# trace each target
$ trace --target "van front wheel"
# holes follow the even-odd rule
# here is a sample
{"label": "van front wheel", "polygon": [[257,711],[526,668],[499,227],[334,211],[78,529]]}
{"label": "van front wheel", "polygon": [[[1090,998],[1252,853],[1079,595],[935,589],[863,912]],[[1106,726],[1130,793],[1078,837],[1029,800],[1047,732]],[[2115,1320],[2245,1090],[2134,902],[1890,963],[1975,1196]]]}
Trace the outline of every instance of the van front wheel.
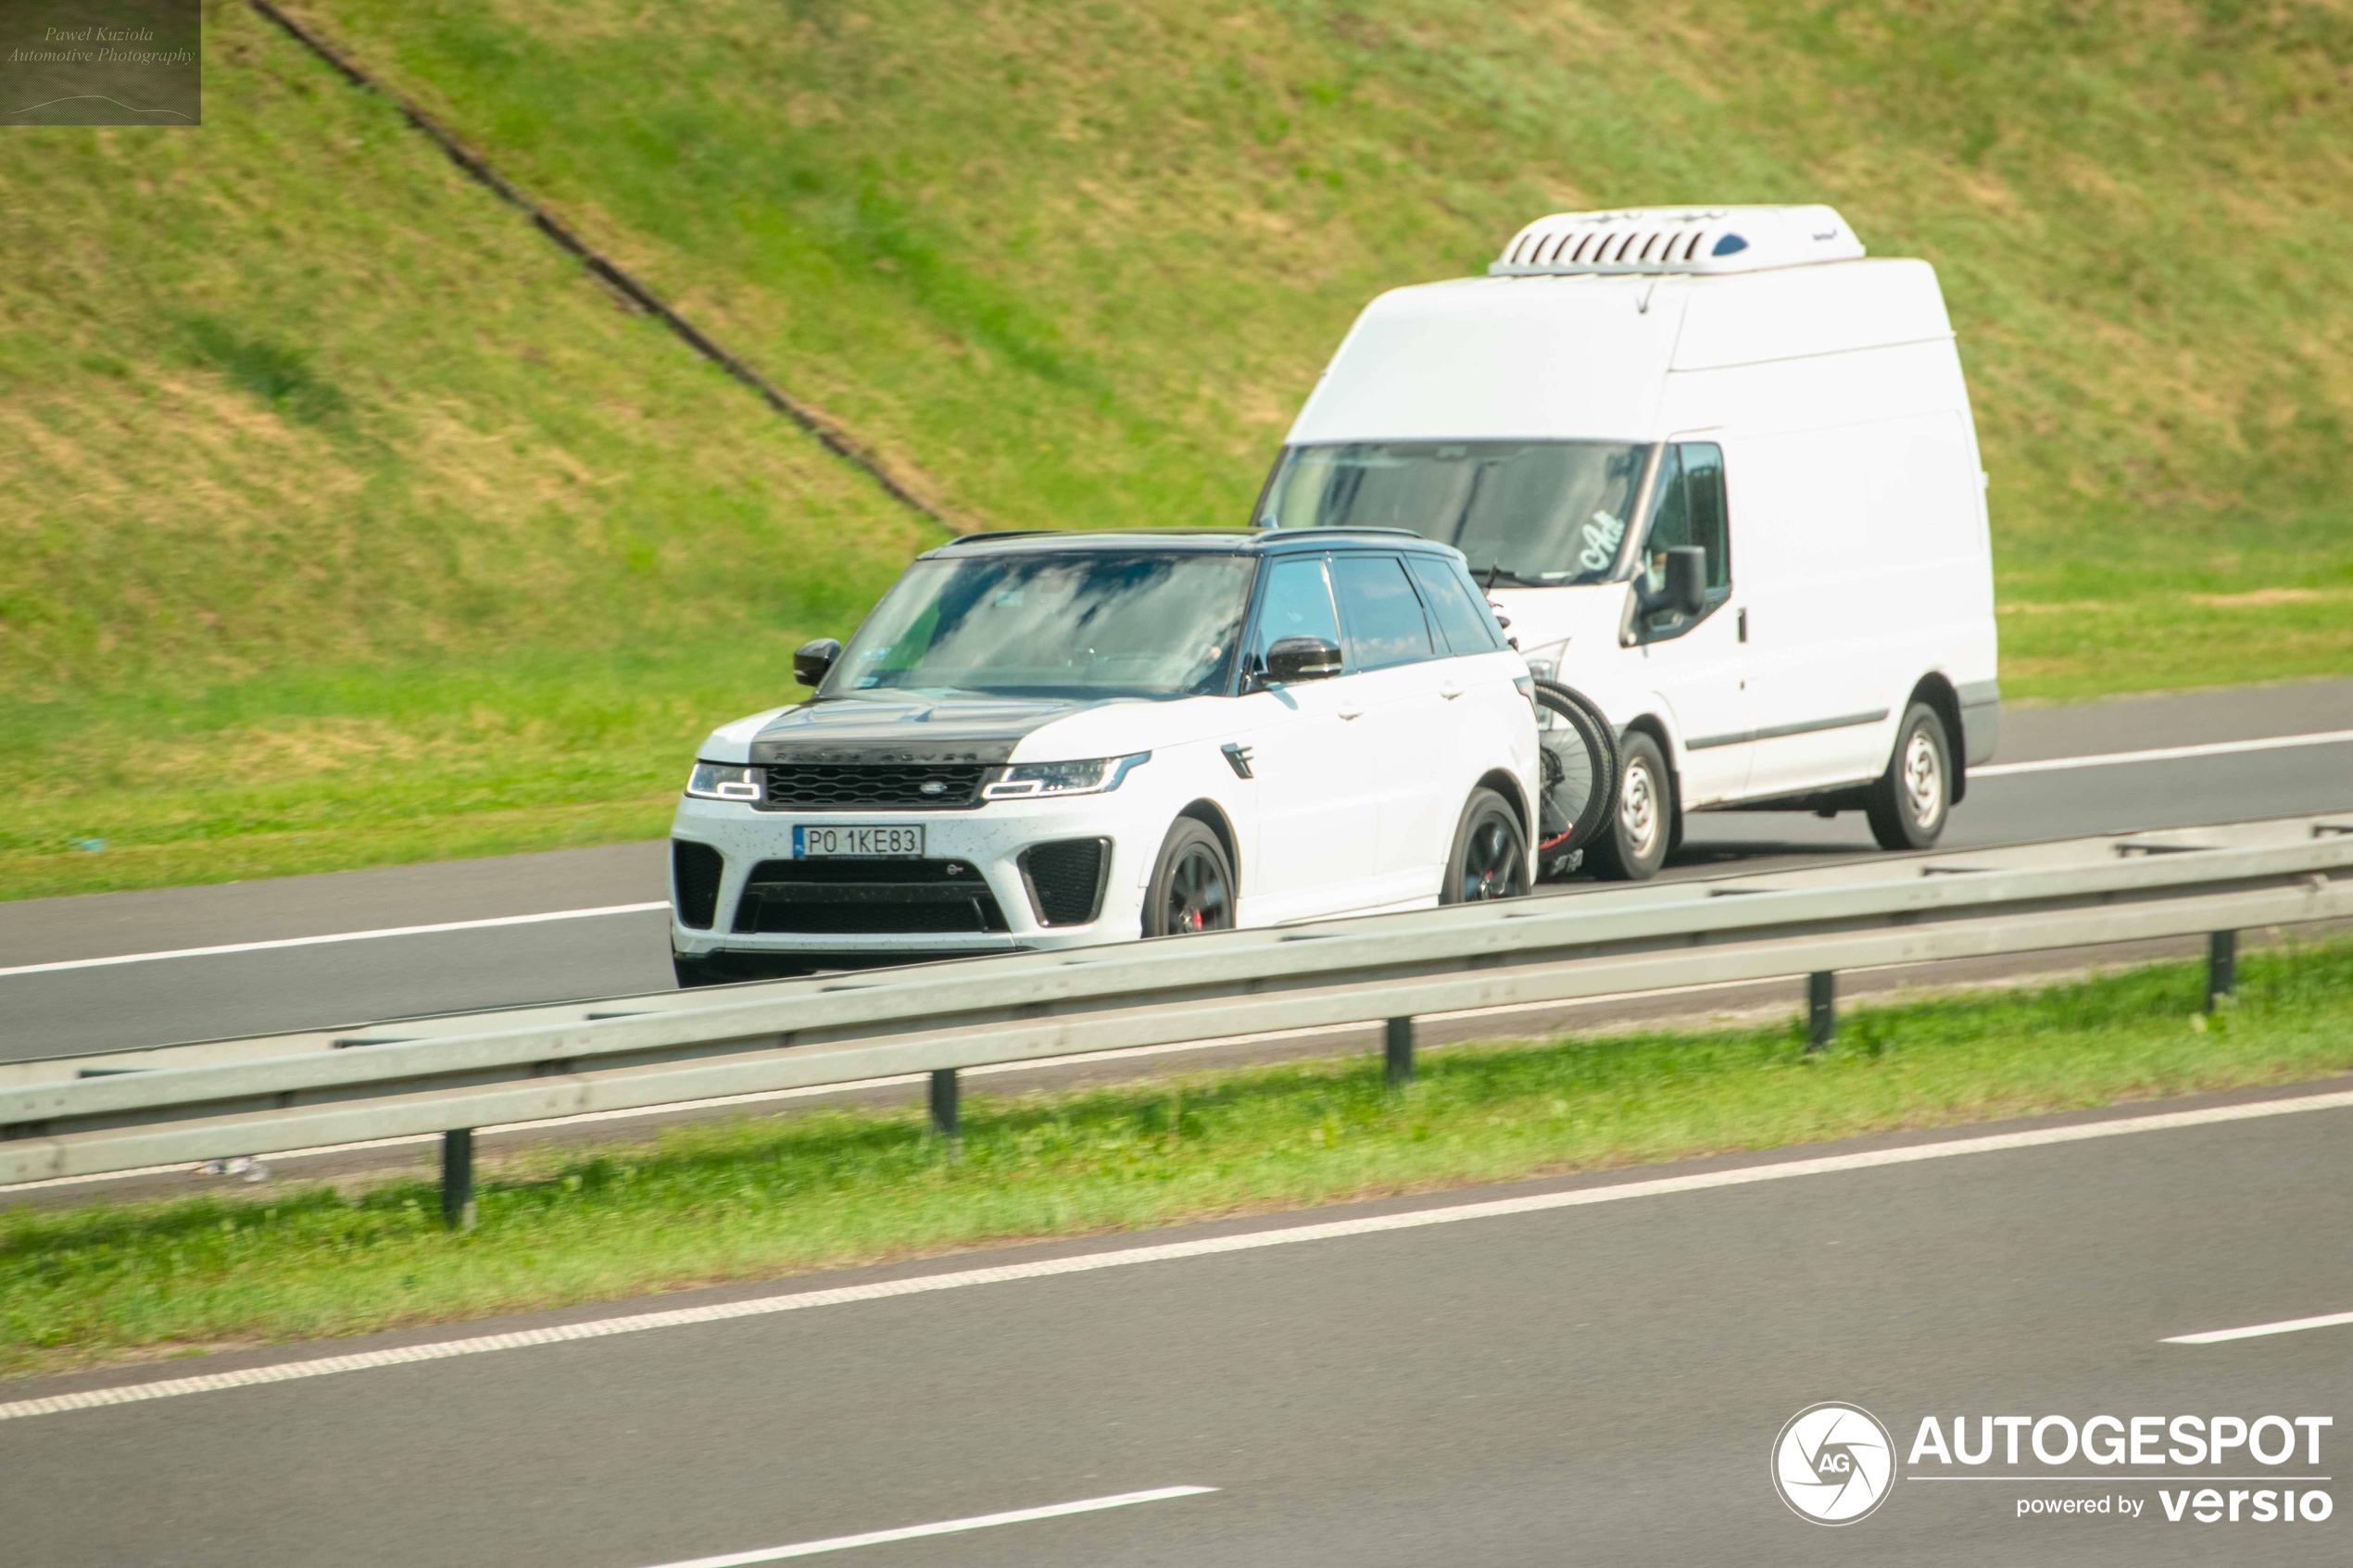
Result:
{"label": "van front wheel", "polygon": [[1638,882],[1652,879],[1663,866],[1675,838],[1677,809],[1671,775],[1656,742],[1646,732],[1633,731],[1625,735],[1621,776],[1616,810],[1610,826],[1597,835],[1587,850],[1587,867],[1603,879]]}
{"label": "van front wheel", "polygon": [[1866,811],[1875,839],[1882,848],[1898,852],[1930,849],[1940,837],[1949,812],[1952,775],[1950,744],[1942,720],[1931,706],[1916,701],[1906,709],[1886,772],[1871,786]]}

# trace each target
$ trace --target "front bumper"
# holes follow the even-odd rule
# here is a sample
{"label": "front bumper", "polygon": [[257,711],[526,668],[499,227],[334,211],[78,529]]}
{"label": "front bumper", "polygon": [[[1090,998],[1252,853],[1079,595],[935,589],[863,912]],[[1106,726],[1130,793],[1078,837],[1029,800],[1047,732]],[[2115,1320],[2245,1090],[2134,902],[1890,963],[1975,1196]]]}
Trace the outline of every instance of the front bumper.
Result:
{"label": "front bumper", "polygon": [[[1119,795],[1059,801],[1000,801],[974,809],[939,811],[800,812],[762,810],[742,803],[683,798],[673,822],[673,843],[706,847],[720,856],[715,894],[681,899],[678,853],[673,851],[672,946],[690,960],[734,953],[853,964],[1090,945],[1139,934],[1142,898],[1137,856],[1151,853],[1119,809]],[[926,839],[922,861],[794,860],[794,827],[852,825],[922,826]],[[1070,919],[1086,911],[1083,892],[1075,903],[1068,876],[1053,885],[1036,859],[1026,875],[1025,850],[1087,840],[1103,840],[1092,918]],[[709,924],[689,924],[683,910],[711,909]]]}

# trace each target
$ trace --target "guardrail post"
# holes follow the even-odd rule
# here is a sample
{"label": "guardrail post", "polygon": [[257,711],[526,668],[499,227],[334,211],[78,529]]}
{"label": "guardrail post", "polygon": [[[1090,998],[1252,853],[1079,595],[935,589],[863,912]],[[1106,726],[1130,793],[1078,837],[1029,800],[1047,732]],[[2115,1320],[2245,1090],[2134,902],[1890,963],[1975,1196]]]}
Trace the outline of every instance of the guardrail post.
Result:
{"label": "guardrail post", "polygon": [[2233,995],[2235,988],[2236,932],[2233,930],[2209,933],[2206,1011],[2215,1011],[2221,998]]}
{"label": "guardrail post", "polygon": [[933,1070],[929,1075],[929,1111],[934,1131],[942,1137],[954,1138],[959,1135],[959,1082],[957,1069]]}
{"label": "guardrail post", "polygon": [[443,1219],[449,1229],[469,1232],[476,1223],[476,1207],[473,1188],[472,1128],[445,1131],[442,1152],[441,1203]]}
{"label": "guardrail post", "polygon": [[1807,978],[1808,1051],[1818,1050],[1834,1041],[1836,1030],[1836,972],[1812,972]]}
{"label": "guardrail post", "polygon": [[1385,1075],[1387,1085],[1392,1088],[1400,1087],[1411,1081],[1414,1072],[1414,1024],[1411,1017],[1387,1019],[1385,1026]]}

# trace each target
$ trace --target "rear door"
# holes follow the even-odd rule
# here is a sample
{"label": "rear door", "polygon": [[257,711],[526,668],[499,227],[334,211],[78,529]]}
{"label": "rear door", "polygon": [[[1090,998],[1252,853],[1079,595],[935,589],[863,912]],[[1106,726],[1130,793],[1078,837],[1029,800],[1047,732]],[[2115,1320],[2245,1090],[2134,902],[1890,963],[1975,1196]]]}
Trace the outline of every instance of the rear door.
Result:
{"label": "rear door", "polygon": [[1461,804],[1441,800],[1462,749],[1462,694],[1403,561],[1395,553],[1349,553],[1332,557],[1332,578],[1346,639],[1350,680],[1358,687],[1352,708],[1340,711],[1354,731],[1351,754],[1375,797],[1378,834],[1373,884],[1365,890],[1365,908],[1436,896],[1453,826],[1451,811]]}
{"label": "rear door", "polygon": [[[1378,835],[1378,802],[1366,765],[1368,740],[1359,722],[1364,708],[1355,675],[1265,686],[1239,698],[1247,728],[1241,754],[1227,753],[1238,773],[1247,770],[1246,796],[1257,804],[1252,846],[1241,872],[1245,920],[1255,925],[1305,918],[1359,906],[1373,872]],[[1271,561],[1248,644],[1249,670],[1264,671],[1266,648],[1282,637],[1310,634],[1344,646],[1323,555],[1281,557]]]}

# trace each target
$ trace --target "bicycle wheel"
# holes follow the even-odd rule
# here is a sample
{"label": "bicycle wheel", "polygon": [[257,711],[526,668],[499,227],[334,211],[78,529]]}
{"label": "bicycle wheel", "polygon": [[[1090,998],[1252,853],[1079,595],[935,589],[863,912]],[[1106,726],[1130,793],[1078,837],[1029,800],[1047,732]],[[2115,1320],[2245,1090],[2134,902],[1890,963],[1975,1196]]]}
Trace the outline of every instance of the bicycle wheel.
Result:
{"label": "bicycle wheel", "polygon": [[1614,730],[1591,699],[1561,683],[1541,679],[1536,682],[1541,768],[1537,852],[1540,876],[1554,879],[1576,869],[1584,848],[1608,822],[1616,802],[1619,774],[1619,751]]}

